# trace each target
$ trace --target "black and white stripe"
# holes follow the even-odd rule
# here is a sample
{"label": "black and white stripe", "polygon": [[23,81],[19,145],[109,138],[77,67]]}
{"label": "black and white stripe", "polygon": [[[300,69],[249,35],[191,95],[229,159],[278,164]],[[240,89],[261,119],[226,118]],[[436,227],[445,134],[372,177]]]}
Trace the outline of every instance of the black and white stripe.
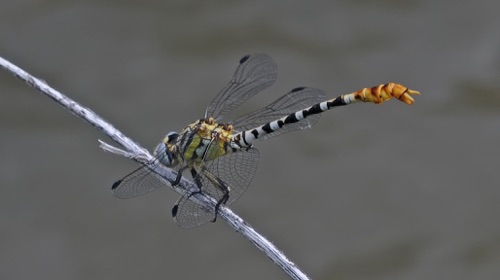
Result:
{"label": "black and white stripe", "polygon": [[[291,124],[297,123],[304,120],[310,116],[322,113],[335,107],[343,106],[357,101],[353,93],[351,93],[318,103],[312,106],[267,123],[257,127],[240,132],[232,136],[232,140],[231,147],[236,148],[247,148],[251,146],[255,140],[263,137],[264,136],[279,130]],[[292,92],[304,91],[311,88],[300,87],[292,90]]]}

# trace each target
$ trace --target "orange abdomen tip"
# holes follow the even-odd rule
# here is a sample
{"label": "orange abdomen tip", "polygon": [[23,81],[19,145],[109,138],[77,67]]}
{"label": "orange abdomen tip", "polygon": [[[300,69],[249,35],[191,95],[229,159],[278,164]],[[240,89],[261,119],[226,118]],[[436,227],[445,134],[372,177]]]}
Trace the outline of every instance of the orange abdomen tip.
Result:
{"label": "orange abdomen tip", "polygon": [[377,86],[369,88],[365,88],[355,92],[355,98],[364,102],[376,103],[378,104],[393,98],[395,98],[411,106],[415,101],[411,95],[420,95],[420,92],[410,89],[400,84],[395,83],[391,83],[385,84],[381,84]]}

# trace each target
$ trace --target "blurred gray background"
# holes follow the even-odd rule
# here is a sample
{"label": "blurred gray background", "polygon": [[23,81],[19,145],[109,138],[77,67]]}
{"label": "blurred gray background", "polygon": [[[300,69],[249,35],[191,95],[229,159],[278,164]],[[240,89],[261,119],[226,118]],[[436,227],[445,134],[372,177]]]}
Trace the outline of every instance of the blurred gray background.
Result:
{"label": "blurred gray background", "polygon": [[[422,92],[412,107],[393,100],[382,105],[358,104],[325,113],[314,129],[291,133],[256,144],[261,152],[260,166],[250,188],[232,208],[281,249],[313,279],[500,279],[500,192],[498,174],[500,107],[500,3],[496,1],[255,1],[68,1],[4,0],[0,5],[0,54],[102,116],[145,147],[152,148],[168,131],[179,130],[204,114],[205,107],[227,82],[242,55],[258,52],[271,54],[280,68],[277,84],[238,109],[241,114],[263,106],[295,86],[315,86],[323,89],[332,97],[392,80]],[[182,230],[170,219],[170,208],[179,196],[168,187],[136,199],[120,200],[111,195],[110,184],[137,167],[135,163],[99,150],[97,139],[110,139],[0,68],[0,279],[287,279],[286,275],[256,248],[221,221],[191,230]]]}

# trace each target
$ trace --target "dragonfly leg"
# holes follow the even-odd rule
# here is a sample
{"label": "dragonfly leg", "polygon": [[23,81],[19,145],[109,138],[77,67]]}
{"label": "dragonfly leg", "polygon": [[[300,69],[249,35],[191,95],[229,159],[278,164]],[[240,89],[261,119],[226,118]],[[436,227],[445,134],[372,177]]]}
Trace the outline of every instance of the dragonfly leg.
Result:
{"label": "dragonfly leg", "polygon": [[183,166],[185,167],[180,168],[177,173],[177,175],[175,181],[170,185],[175,186],[179,184],[182,177],[183,170],[184,171],[187,167],[188,166]]}
{"label": "dragonfly leg", "polygon": [[229,197],[229,188],[223,181],[218,178],[215,179],[217,179],[217,183],[216,186],[220,188],[223,192],[223,196],[218,201],[215,207],[215,216],[212,222],[216,222],[218,212],[221,205],[226,203],[228,201]]}
{"label": "dragonfly leg", "polygon": [[198,176],[198,172],[193,168],[191,168],[190,171],[194,181],[197,187],[198,187],[198,191],[191,193],[190,195],[197,193],[200,193],[202,190],[202,185],[201,178],[202,177]]}
{"label": "dragonfly leg", "polygon": [[[194,179],[195,183],[198,187],[198,191],[192,193],[189,195],[192,195],[196,193],[201,193],[203,184],[200,176],[196,176],[199,174],[198,173],[195,169],[191,169],[191,174]],[[214,215],[214,219],[210,222],[215,222],[217,218],[218,209],[219,209],[221,202],[224,203],[227,201],[228,197],[228,193],[225,192],[223,197],[218,201],[215,207]],[[225,197],[227,194],[227,198]]]}
{"label": "dragonfly leg", "polygon": [[[198,173],[194,168],[191,168],[190,171],[191,174],[194,179],[196,185],[198,189],[197,191],[192,192],[187,196],[189,197],[195,194],[201,193],[202,185],[202,183],[200,179],[200,176],[196,176],[199,174]],[[172,207],[171,214],[172,212],[172,217],[176,218],[179,208],[179,204],[177,203]],[[176,180],[173,184],[179,183],[182,176],[182,171],[186,169],[188,167],[186,166],[179,170],[178,173]]]}

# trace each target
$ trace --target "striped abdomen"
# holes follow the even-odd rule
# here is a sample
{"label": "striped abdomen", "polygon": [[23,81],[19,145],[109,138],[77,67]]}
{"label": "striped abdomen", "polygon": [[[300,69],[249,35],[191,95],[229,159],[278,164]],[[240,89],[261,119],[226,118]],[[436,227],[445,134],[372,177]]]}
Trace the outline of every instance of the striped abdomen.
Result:
{"label": "striped abdomen", "polygon": [[[401,84],[392,83],[388,83],[369,88],[365,88],[358,91],[340,96],[314,105],[257,127],[240,132],[232,136],[231,146],[241,148],[250,147],[255,140],[281,129],[287,125],[299,122],[310,116],[322,113],[335,107],[346,105],[360,101],[380,104],[381,103],[392,98],[396,98],[409,105],[414,104],[414,99],[410,96],[420,92],[409,89]],[[304,87],[292,89],[292,93],[304,90]]]}

